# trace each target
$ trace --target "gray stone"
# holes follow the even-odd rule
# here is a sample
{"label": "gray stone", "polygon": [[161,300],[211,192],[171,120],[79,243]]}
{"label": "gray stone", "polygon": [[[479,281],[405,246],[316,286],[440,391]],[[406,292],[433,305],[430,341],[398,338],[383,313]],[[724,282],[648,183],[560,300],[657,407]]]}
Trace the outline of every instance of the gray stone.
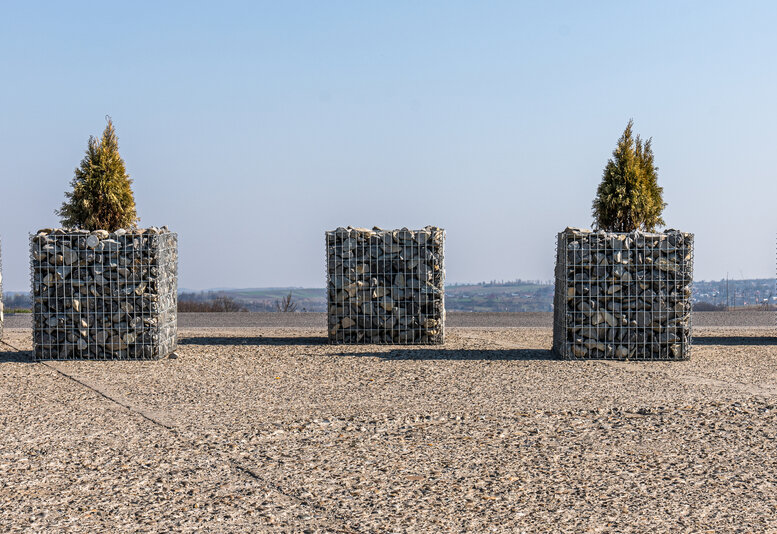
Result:
{"label": "gray stone", "polygon": [[365,229],[348,227],[326,232],[327,270],[327,292],[329,304],[329,338],[332,343],[409,343],[440,344],[444,339],[444,269],[443,262],[444,230],[432,226],[417,231],[404,228],[400,230]]}
{"label": "gray stone", "polygon": [[175,350],[177,342],[177,236],[165,229],[134,229],[115,232],[56,229],[38,232],[31,240],[33,300],[33,343],[35,359],[158,359]]}
{"label": "gray stone", "polygon": [[[579,358],[584,348],[589,358],[646,359],[687,359],[691,342],[690,329],[693,235],[674,231],[658,234],[641,233],[617,234],[569,228],[558,236],[556,271],[556,293],[554,303],[554,351],[562,357]],[[599,343],[617,340],[621,343],[613,348],[601,347]],[[580,342],[580,334],[589,341]]]}
{"label": "gray stone", "polygon": [[572,352],[576,358],[583,358],[587,357],[589,352],[585,347],[575,344],[573,345],[572,346]]}

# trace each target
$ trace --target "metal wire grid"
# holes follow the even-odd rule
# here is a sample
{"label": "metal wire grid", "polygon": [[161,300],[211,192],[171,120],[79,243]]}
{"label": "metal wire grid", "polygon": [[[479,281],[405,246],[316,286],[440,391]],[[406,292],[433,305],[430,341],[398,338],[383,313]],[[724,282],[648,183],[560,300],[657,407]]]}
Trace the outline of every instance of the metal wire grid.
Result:
{"label": "metal wire grid", "polygon": [[564,231],[557,236],[556,290],[554,300],[554,351],[564,359],[684,360],[689,358],[692,337],[691,292],[693,265],[693,235],[672,231],[661,234],[634,233],[626,234]]}
{"label": "metal wire grid", "polygon": [[1,243],[0,246],[0,337],[1,339],[3,334],[4,314],[4,308],[2,288],[2,258]]}
{"label": "metal wire grid", "polygon": [[55,231],[51,234],[30,235],[34,354],[36,359],[97,359],[102,360],[157,359],[175,351],[177,344],[177,234],[168,232],[134,231],[112,234],[95,239],[95,234],[83,231]]}
{"label": "metal wire grid", "polygon": [[326,232],[327,265],[328,325],[329,342],[335,344],[444,344],[445,307],[444,302],[444,252],[445,230],[431,226],[420,230],[402,230],[360,229],[348,227]]}

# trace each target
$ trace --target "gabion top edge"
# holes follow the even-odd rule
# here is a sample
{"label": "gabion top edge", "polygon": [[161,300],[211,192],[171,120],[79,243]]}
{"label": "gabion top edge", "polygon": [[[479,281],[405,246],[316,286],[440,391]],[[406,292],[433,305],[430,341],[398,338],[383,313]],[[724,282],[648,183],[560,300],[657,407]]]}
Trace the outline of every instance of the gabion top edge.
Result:
{"label": "gabion top edge", "polygon": [[170,231],[166,226],[160,227],[153,227],[143,228],[121,229],[109,233],[107,230],[93,230],[95,231],[71,228],[59,228],[53,229],[49,228],[41,229],[34,233],[28,234],[32,237],[67,236],[70,237],[95,235],[100,239],[105,239],[114,238],[126,235],[134,236],[145,235],[170,235],[177,236],[177,233]]}
{"label": "gabion top edge", "polygon": [[398,229],[384,229],[376,226],[371,229],[358,227],[339,227],[333,230],[328,230],[324,233],[328,236],[340,233],[355,232],[358,234],[363,234],[368,236],[373,235],[385,235],[392,234],[396,232],[410,232],[417,233],[422,232],[435,233],[440,232],[445,233],[445,229],[435,226],[429,225],[420,229],[410,229],[406,227]]}
{"label": "gabion top edge", "polygon": [[689,232],[685,232],[675,229],[667,229],[661,232],[646,232],[638,230],[630,232],[611,232],[600,230],[595,230],[572,227],[567,227],[566,229],[559,233],[559,236],[566,235],[578,236],[580,237],[589,235],[593,236],[597,235],[602,236],[633,236],[658,237],[670,235],[680,234],[687,237],[694,237],[694,234]]}

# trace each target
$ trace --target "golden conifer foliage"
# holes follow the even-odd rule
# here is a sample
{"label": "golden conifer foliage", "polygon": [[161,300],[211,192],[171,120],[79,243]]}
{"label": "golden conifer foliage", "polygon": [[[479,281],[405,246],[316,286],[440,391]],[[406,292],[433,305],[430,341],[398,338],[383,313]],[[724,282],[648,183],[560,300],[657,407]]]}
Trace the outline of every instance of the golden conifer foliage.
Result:
{"label": "golden conifer foliage", "polygon": [[131,187],[132,181],[126,171],[124,162],[119,154],[118,141],[112,121],[108,116],[108,122],[100,140],[90,137],[86,154],[80,165],[75,171],[75,175],[71,182],[72,191],[65,193],[66,199],[61,208],[56,213],[60,216],[62,225],[66,227],[93,230],[101,229],[112,231],[122,228],[131,228],[136,226],[138,221],[133,193]]}
{"label": "golden conifer foliage", "polygon": [[663,201],[663,188],[657,184],[657,168],[654,163],[651,139],[643,143],[640,137],[633,135],[633,120],[630,120],[603,172],[603,178],[597,190],[597,195],[593,203],[594,228],[612,232],[651,231],[665,224],[661,215],[666,205]]}

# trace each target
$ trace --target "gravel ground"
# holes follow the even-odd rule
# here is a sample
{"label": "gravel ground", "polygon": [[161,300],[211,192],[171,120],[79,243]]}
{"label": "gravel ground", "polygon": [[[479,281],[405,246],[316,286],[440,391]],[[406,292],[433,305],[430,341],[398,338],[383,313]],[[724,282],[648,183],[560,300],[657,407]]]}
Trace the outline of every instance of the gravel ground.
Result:
{"label": "gravel ground", "polygon": [[450,328],[445,347],[329,346],[321,329],[287,328],[228,330],[183,330],[177,358],[153,362],[29,362],[29,330],[6,330],[0,358],[0,531],[223,532],[776,532],[777,526],[777,340],[764,328],[697,328],[691,361],[674,363],[568,362],[551,358],[551,332],[545,328],[479,328]]}
{"label": "gravel ground", "polygon": [[[272,313],[253,312],[249,313],[179,313],[179,328],[213,329],[234,328],[326,328],[326,313]],[[532,312],[510,313],[490,313],[446,312],[446,325],[453,328],[462,327],[506,328],[514,327],[552,328],[552,313]],[[694,312],[693,317],[693,326],[706,327],[775,327],[775,312],[747,311],[713,312]],[[6,315],[6,328],[31,328],[31,319],[29,314]]]}

